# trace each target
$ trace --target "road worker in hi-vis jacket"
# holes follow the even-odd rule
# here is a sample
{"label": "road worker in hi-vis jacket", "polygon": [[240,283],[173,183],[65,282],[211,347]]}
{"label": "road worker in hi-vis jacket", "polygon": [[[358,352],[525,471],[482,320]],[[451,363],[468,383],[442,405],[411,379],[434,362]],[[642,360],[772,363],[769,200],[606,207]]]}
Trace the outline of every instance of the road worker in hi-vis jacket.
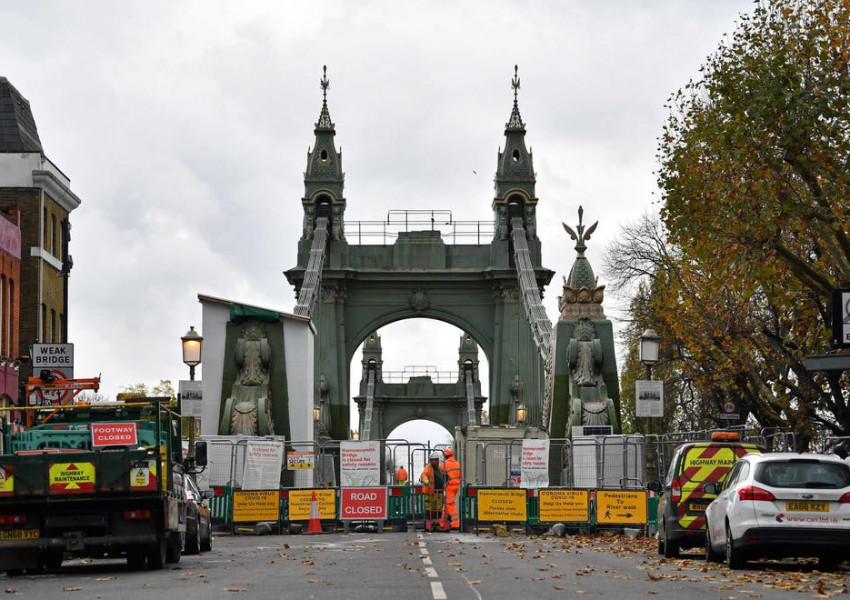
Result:
{"label": "road worker in hi-vis jacket", "polygon": [[459,464],[453,454],[451,448],[444,450],[445,460],[441,467],[446,477],[446,507],[450,522],[451,529],[460,529],[460,523],[456,499],[461,487],[462,472]]}

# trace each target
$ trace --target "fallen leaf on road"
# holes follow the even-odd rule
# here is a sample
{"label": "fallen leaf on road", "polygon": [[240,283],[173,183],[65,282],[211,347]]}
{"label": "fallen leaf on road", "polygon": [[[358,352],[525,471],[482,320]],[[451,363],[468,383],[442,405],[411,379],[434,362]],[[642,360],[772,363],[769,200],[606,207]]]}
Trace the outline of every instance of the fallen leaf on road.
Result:
{"label": "fallen leaf on road", "polygon": [[64,586],[62,590],[68,592],[81,591],[82,589],[83,588],[77,586]]}
{"label": "fallen leaf on road", "polygon": [[469,580],[468,583],[470,585],[477,585],[482,583],[484,581],[481,579],[476,579],[472,580]]}
{"label": "fallen leaf on road", "polygon": [[109,576],[105,577],[100,577],[96,578],[96,581],[108,581],[116,579],[116,577],[112,576]]}
{"label": "fallen leaf on road", "polygon": [[663,579],[663,576],[659,575],[658,576],[654,575],[653,574],[648,572],[647,574],[649,579],[653,581],[658,581]]}
{"label": "fallen leaf on road", "polygon": [[228,588],[223,588],[223,591],[228,592],[241,593],[248,592],[247,588],[243,588],[227,587]]}
{"label": "fallen leaf on road", "polygon": [[310,566],[315,564],[314,561],[310,560],[303,560],[301,565]]}
{"label": "fallen leaf on road", "polygon": [[12,588],[6,588],[4,592],[8,594],[12,594],[16,593],[16,589]]}
{"label": "fallen leaf on road", "polygon": [[324,581],[320,579],[307,579],[308,583],[324,583]]}

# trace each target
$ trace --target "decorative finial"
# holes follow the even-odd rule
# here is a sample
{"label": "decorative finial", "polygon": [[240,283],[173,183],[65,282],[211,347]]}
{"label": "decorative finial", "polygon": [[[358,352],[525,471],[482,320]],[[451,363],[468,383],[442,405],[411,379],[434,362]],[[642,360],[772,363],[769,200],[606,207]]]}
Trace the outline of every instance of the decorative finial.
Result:
{"label": "decorative finial", "polygon": [[518,103],[518,91],[520,88],[520,79],[518,76],[518,65],[515,65],[514,69],[515,69],[514,75],[511,81],[511,86],[514,91],[514,99],[512,111],[508,122],[506,125],[506,131],[524,131],[524,125],[519,112]]}
{"label": "decorative finial", "polygon": [[585,231],[585,227],[582,222],[583,218],[583,208],[581,205],[578,210],[579,220],[577,228],[578,233],[564,223],[561,224],[573,240],[577,242],[575,249],[579,254],[579,256],[583,256],[586,246],[585,242],[588,241],[598,225],[598,220]]}
{"label": "decorative finial", "polygon": [[326,65],[323,65],[323,76],[320,81],[320,85],[323,90],[323,101],[326,102],[327,96],[327,92],[329,85],[329,81],[327,77],[327,69]]}

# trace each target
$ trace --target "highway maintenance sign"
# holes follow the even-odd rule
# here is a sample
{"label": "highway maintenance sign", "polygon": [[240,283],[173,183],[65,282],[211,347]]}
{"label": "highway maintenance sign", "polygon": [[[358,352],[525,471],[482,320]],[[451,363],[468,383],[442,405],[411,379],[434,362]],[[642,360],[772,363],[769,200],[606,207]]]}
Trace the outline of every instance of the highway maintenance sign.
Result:
{"label": "highway maintenance sign", "polygon": [[74,493],[93,493],[95,490],[95,465],[91,462],[74,462],[70,463],[54,463],[50,465],[49,472],[49,484],[51,493],[69,494]]}

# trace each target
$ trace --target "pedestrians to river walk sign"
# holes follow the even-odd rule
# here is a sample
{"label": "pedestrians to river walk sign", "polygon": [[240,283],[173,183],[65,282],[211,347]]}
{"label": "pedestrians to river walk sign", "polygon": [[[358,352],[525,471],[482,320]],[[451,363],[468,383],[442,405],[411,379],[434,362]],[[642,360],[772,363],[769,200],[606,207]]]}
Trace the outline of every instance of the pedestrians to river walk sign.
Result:
{"label": "pedestrians to river walk sign", "polygon": [[598,490],[597,494],[596,511],[596,524],[647,524],[647,492],[643,490],[627,491],[618,491]]}

